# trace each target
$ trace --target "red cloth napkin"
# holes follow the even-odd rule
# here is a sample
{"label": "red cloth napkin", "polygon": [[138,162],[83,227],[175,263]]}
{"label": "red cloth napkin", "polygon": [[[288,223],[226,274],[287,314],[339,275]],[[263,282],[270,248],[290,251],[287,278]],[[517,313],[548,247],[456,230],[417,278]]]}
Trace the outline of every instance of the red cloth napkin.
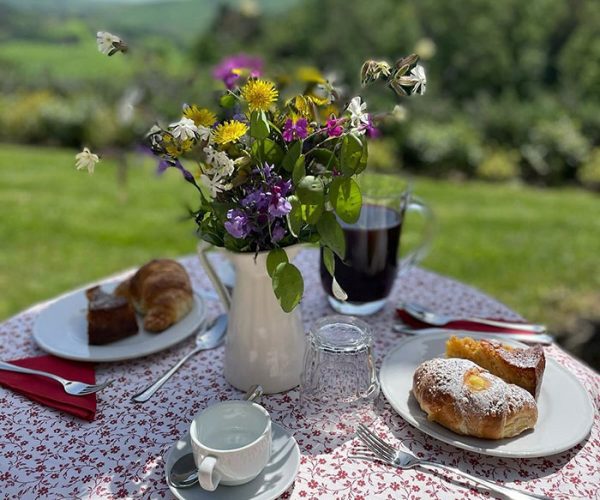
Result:
{"label": "red cloth napkin", "polygon": [[[23,374],[4,370],[0,370],[0,384],[26,396],[32,400],[53,408],[66,412],[83,419],[90,421],[94,420],[97,406],[96,399],[96,394],[90,394],[83,396],[74,396],[66,393],[61,384],[48,378],[30,374]],[[11,364],[33,369],[49,372],[64,378],[94,384],[95,380],[95,372],[92,364],[68,360],[49,355],[45,355],[25,359],[10,361]]]}
{"label": "red cloth napkin", "polygon": [[[455,321],[452,321],[442,327],[448,329],[497,333],[527,333],[522,330],[506,327],[500,327],[476,323],[471,321],[459,320]],[[412,316],[402,308],[396,308],[396,315],[403,323],[412,328],[434,328],[438,326],[417,319]],[[519,321],[510,320],[514,323],[522,323]],[[499,320],[496,318],[485,318],[488,319]],[[523,324],[527,324],[526,322],[522,322]]]}

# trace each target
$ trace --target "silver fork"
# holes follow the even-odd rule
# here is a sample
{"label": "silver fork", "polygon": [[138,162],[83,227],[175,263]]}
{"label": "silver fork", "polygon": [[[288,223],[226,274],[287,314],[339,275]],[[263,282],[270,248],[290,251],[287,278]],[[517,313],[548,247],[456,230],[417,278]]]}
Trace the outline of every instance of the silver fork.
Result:
{"label": "silver fork", "polygon": [[377,460],[401,469],[410,469],[419,466],[427,470],[426,466],[436,468],[455,473],[491,491],[511,500],[527,500],[532,499],[551,500],[549,497],[536,495],[517,490],[500,484],[477,477],[452,467],[425,460],[420,459],[408,452],[398,450],[375,434],[362,424],[359,424],[357,431],[357,436],[367,447],[374,455],[353,455],[349,457],[368,460],[372,461]]}
{"label": "silver fork", "polygon": [[47,372],[30,369],[0,361],[0,369],[10,371],[47,377],[61,383],[64,389],[68,394],[76,396],[82,396],[100,391],[112,384],[113,380],[109,380],[103,383],[97,384],[89,384],[81,382],[68,380],[56,375]]}
{"label": "silver fork", "polygon": [[544,325],[514,322],[499,320],[493,320],[485,318],[469,317],[460,318],[430,311],[425,309],[419,305],[412,303],[405,303],[403,306],[406,312],[415,318],[431,325],[440,326],[446,325],[452,321],[468,321],[474,323],[499,327],[509,328],[532,333],[546,333],[546,328]]}

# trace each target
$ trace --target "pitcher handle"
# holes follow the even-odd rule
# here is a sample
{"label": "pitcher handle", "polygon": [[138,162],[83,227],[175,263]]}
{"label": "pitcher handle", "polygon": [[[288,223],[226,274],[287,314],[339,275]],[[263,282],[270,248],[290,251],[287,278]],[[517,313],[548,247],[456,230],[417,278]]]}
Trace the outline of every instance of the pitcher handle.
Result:
{"label": "pitcher handle", "polygon": [[433,212],[429,206],[419,198],[412,196],[406,207],[406,212],[418,212],[424,217],[425,221],[425,227],[424,227],[421,241],[418,246],[406,255],[399,263],[399,273],[404,272],[414,265],[420,262],[428,253],[431,247],[435,231],[436,222]]}
{"label": "pitcher handle", "polygon": [[225,286],[222,282],[207,256],[207,252],[212,246],[208,242],[200,241],[197,247],[198,255],[202,266],[206,272],[224,306],[226,311],[229,311],[231,304],[231,295]]}

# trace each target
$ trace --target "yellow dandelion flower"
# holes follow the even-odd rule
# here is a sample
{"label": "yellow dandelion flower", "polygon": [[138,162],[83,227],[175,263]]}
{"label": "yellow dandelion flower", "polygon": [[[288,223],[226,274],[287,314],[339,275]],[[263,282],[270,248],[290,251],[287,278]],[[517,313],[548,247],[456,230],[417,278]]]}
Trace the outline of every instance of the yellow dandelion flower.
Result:
{"label": "yellow dandelion flower", "polygon": [[187,118],[193,120],[195,125],[198,126],[211,127],[216,121],[216,115],[211,111],[205,108],[201,108],[195,105],[190,106],[186,106],[183,111],[183,115]]}
{"label": "yellow dandelion flower", "polygon": [[313,111],[310,99],[306,96],[302,95],[297,95],[294,99],[293,105],[296,111],[301,115],[306,118],[312,118]]}
{"label": "yellow dandelion flower", "polygon": [[327,105],[330,101],[331,100],[327,97],[322,97],[314,93],[316,89],[311,89],[310,94],[306,96],[313,103],[318,106],[322,106]]}
{"label": "yellow dandelion flower", "polygon": [[325,77],[322,74],[319,69],[311,66],[300,66],[296,71],[296,77],[301,81],[309,83],[325,83],[326,81]]}
{"label": "yellow dandelion flower", "polygon": [[163,137],[163,145],[165,150],[171,157],[176,158],[180,157],[185,153],[191,150],[194,144],[193,140],[187,139],[182,141],[176,138],[170,134],[165,134]]}
{"label": "yellow dandelion flower", "polygon": [[247,131],[248,127],[245,123],[234,120],[233,120],[219,124],[214,131],[214,140],[217,144],[221,145],[236,141],[244,135]]}
{"label": "yellow dandelion flower", "polygon": [[265,80],[257,80],[251,79],[242,87],[241,92],[242,97],[248,103],[250,111],[267,111],[272,103],[276,101],[278,96],[278,92],[273,82]]}

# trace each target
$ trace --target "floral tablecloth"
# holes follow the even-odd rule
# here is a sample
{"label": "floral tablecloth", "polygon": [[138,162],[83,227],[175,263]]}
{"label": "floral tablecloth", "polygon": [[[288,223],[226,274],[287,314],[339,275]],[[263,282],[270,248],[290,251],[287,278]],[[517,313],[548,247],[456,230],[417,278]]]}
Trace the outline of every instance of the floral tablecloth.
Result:
{"label": "floral tablecloth", "polygon": [[[141,406],[131,402],[130,397],[139,387],[153,381],[194,345],[191,338],[163,352],[131,361],[97,364],[97,379],[115,378],[117,383],[99,394],[97,419],[89,423],[34,403],[22,396],[0,387],[0,498],[172,498],[164,477],[164,455],[175,440],[184,433],[193,416],[208,405],[217,401],[240,397],[240,393],[227,384],[222,375],[223,348],[200,354],[187,363],[151,401]],[[488,493],[463,487],[456,476],[446,480],[441,476],[419,470],[400,471],[379,464],[348,459],[357,442],[305,426],[297,407],[297,390],[264,397],[261,402],[277,422],[293,431],[302,453],[300,469],[294,484],[282,497],[287,498],[490,498]],[[411,427],[383,399],[375,428],[396,443],[399,439],[418,456],[433,459],[483,477],[506,482],[528,491],[561,499],[600,498],[600,419],[597,413],[591,435],[581,444],[565,453],[538,459],[504,459],[467,452],[440,442]],[[399,278],[387,307],[369,320],[374,329],[376,355],[378,363],[400,337],[392,331],[394,304],[401,300],[411,300],[440,311],[519,319],[517,315],[498,302],[467,286],[416,267]],[[0,359],[8,360],[42,354],[30,334],[36,317],[47,304],[40,304],[0,324]],[[319,317],[331,313],[319,281],[316,251],[304,250],[296,260],[306,276],[306,290],[302,308],[307,329]],[[556,346],[546,348],[546,353],[573,372],[591,394],[597,409],[600,402],[600,376]],[[188,270],[197,289],[210,290],[210,285],[195,256],[180,259]],[[217,301],[207,301],[210,316],[217,314],[221,307]]]}

